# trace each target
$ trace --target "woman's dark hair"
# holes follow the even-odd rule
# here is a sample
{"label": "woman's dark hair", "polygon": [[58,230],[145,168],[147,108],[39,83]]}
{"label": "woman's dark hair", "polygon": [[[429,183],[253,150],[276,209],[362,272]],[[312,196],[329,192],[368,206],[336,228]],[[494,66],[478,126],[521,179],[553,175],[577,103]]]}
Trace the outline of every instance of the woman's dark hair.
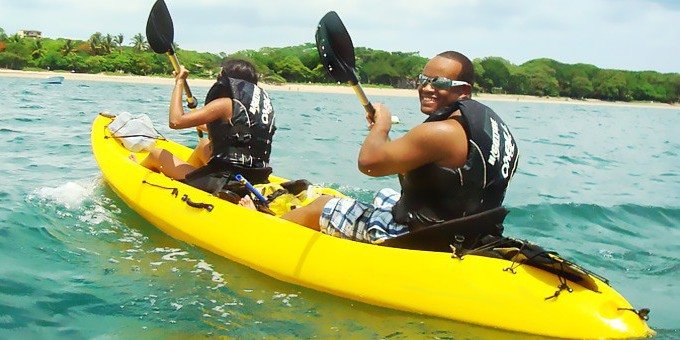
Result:
{"label": "woman's dark hair", "polygon": [[473,63],[464,55],[458,52],[452,51],[446,51],[437,55],[442,57],[456,61],[461,64],[462,68],[457,80],[467,81],[471,86],[474,85],[475,76]]}
{"label": "woman's dark hair", "polygon": [[218,78],[225,77],[240,79],[256,84],[258,83],[258,77],[257,72],[253,64],[245,60],[239,59],[228,59],[222,62],[222,70]]}

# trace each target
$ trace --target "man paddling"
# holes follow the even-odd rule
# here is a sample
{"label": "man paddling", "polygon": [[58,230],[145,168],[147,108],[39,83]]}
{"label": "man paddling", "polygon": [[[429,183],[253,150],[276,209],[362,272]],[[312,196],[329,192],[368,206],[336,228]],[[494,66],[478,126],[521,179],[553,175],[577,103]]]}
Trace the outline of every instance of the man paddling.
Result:
{"label": "man paddling", "polygon": [[284,215],[285,219],[334,236],[372,243],[380,243],[387,239],[403,235],[422,227],[496,208],[502,204],[507,186],[517,167],[518,149],[508,127],[489,107],[471,99],[474,80],[474,69],[470,60],[460,52],[446,51],[429,60],[418,79],[418,88],[421,110],[428,118],[401,137],[390,141],[391,115],[386,105],[376,105],[374,116],[368,115],[369,133],[362,145],[358,159],[359,170],[368,176],[377,177],[399,174],[402,194],[388,188],[380,190],[370,205],[350,198],[320,197],[309,205],[294,210]]}

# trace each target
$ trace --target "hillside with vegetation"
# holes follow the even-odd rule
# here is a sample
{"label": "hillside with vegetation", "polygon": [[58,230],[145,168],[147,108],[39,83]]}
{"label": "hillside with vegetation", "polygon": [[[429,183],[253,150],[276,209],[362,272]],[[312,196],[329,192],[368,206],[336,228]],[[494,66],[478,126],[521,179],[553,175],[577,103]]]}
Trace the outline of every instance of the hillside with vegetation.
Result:
{"label": "hillside with vegetation", "polygon": [[[520,65],[515,65],[501,57],[486,57],[473,60],[476,76],[475,91],[480,92],[576,98],[592,98],[611,101],[649,101],[669,103],[680,102],[680,74],[649,71],[632,71],[603,69],[587,64],[566,64],[550,59],[534,59]],[[22,38],[18,34],[8,35],[0,27],[0,68],[19,70],[60,70],[83,73],[100,73],[144,75],[169,75],[172,69],[165,55],[156,54],[150,49],[145,36],[139,33],[132,37],[126,45],[123,34],[114,35],[95,32],[87,41],[57,38]],[[320,63],[314,43],[307,43],[302,45],[278,48],[265,47],[258,50],[243,50],[231,54],[221,53],[217,54],[185,50],[177,45],[175,49],[181,61],[195,77],[212,78],[219,70],[223,58],[236,57],[247,59],[255,64],[264,82],[277,84],[288,83],[332,83]],[[357,47],[356,52],[358,74],[363,84],[401,88],[414,88],[415,79],[428,59],[414,52],[389,52],[362,47]]]}

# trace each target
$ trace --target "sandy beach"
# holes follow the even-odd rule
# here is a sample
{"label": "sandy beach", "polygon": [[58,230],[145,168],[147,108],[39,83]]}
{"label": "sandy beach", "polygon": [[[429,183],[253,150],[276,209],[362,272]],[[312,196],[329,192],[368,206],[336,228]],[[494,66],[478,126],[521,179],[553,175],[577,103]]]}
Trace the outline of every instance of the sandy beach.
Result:
{"label": "sandy beach", "polygon": [[[53,76],[62,76],[67,80],[76,80],[110,82],[120,82],[150,84],[163,84],[172,85],[172,77],[162,77],[127,75],[92,74],[46,71],[21,71],[5,69],[0,69],[0,77],[16,77],[42,79]],[[561,97],[542,97],[522,95],[477,93],[473,98],[482,101],[504,101],[533,102],[563,104],[594,105],[640,107],[648,107],[680,110],[680,104],[671,104],[651,102],[611,102],[594,99],[579,100]],[[353,90],[348,86],[341,85],[303,84],[292,84],[276,85],[264,83],[260,85],[267,91],[284,91],[326,93],[337,93],[354,94]],[[374,88],[365,86],[364,90],[367,96],[388,96],[417,97],[416,89],[404,89]],[[208,87],[213,84],[214,80],[189,78],[188,81],[191,87]]]}

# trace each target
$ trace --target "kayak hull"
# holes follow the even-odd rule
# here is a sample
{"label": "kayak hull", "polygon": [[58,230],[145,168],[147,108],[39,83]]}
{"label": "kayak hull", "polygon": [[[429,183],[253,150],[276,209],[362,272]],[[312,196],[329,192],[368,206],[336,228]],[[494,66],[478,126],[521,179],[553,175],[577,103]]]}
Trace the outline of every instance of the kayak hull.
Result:
{"label": "kayak hull", "polygon": [[[172,237],[194,245],[283,281],[346,298],[374,305],[523,333],[568,338],[624,338],[653,336],[655,332],[633,311],[633,307],[614,289],[596,278],[598,293],[574,283],[569,284],[573,291],[563,291],[552,299],[560,283],[557,276],[534,267],[520,266],[510,272],[511,261],[472,255],[457,260],[447,253],[410,250],[378,246],[332,237],[275,217],[238,206],[142,167],[130,158],[131,153],[110,135],[106,126],[112,119],[100,115],[94,120],[91,137],[93,153],[105,181],[122,200],[145,219]],[[157,146],[169,150],[185,160],[191,152],[189,148],[170,141],[157,141]],[[203,207],[193,207],[187,202],[204,203]],[[135,155],[138,160],[146,156],[143,152]],[[272,176],[271,181],[281,181],[285,179]]]}

